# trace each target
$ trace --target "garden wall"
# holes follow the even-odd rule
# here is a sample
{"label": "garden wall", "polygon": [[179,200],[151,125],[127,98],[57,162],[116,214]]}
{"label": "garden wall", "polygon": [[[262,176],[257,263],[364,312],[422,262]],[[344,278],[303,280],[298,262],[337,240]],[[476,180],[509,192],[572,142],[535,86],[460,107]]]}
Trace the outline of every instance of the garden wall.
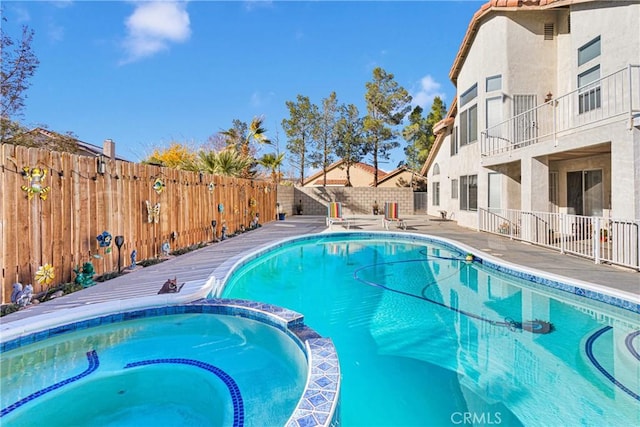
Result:
{"label": "garden wall", "polygon": [[[276,187],[269,182],[238,179],[108,159],[104,159],[104,169],[99,168],[99,158],[3,144],[0,148],[0,255],[2,271],[0,279],[2,303],[9,303],[13,282],[32,283],[36,293],[46,288],[35,281],[34,276],[39,267],[47,263],[55,268],[55,278],[51,285],[73,281],[73,268],[87,261],[93,262],[97,275],[115,271],[118,265],[118,251],[113,241],[109,249],[99,246],[96,237],[106,231],[113,236],[123,235],[124,243],[121,249],[122,266],[130,264],[130,254],[135,248],[138,261],[158,257],[163,243],[168,242],[172,250],[214,240],[212,220],[216,221],[216,236],[220,237],[222,224],[226,224],[228,235],[249,224],[257,211],[262,223],[275,219]],[[46,169],[46,176],[39,184],[31,170],[36,167]],[[159,206],[158,215],[148,211],[147,200],[152,208]],[[38,185],[45,189],[38,194]]]}
{"label": "garden wall", "polygon": [[382,214],[385,202],[398,202],[399,215],[414,215],[414,196],[412,188],[334,187],[314,187],[306,188],[278,186],[278,202],[289,215],[296,214],[296,206],[302,204],[302,215],[319,215],[326,216],[329,202],[342,202],[345,215],[373,214],[373,205],[377,203]]}

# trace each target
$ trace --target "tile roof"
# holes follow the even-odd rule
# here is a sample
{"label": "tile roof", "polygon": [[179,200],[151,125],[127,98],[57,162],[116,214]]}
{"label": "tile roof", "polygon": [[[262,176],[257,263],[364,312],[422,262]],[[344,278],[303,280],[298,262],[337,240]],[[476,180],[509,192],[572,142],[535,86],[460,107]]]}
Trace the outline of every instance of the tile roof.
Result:
{"label": "tile roof", "polygon": [[[351,165],[351,167],[355,167],[363,170],[369,173],[373,176],[375,169],[373,166],[364,163],[358,162]],[[323,176],[324,172],[321,170],[306,179],[302,185],[306,185],[314,181],[314,185],[318,185],[316,180]],[[341,160],[335,162],[328,166],[326,170],[327,173],[332,170],[337,168],[345,163],[345,161],[341,159]],[[378,169],[378,177],[379,179],[387,175],[385,171]],[[327,180],[327,184],[328,184],[330,180]],[[320,186],[322,183],[320,181]]]}

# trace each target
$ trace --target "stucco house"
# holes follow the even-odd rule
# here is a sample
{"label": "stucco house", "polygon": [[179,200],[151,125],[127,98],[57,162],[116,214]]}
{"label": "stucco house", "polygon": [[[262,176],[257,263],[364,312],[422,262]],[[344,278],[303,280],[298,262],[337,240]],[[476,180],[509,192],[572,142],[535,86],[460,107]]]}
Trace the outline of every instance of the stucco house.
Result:
{"label": "stucco house", "polygon": [[[370,187],[373,183],[375,169],[370,165],[358,162],[351,165],[349,169],[349,177],[352,187]],[[344,160],[340,160],[328,166],[326,172],[326,186],[339,187],[343,187],[347,186],[347,169]],[[302,186],[305,187],[319,187],[323,186],[325,182],[324,177],[324,172],[321,170],[306,179]],[[378,179],[379,181],[387,175],[387,172],[378,169]]]}
{"label": "stucco house", "polygon": [[461,225],[511,237],[608,262],[639,268],[640,176],[640,1],[556,0],[493,0],[484,4],[473,17],[450,71],[450,78],[458,91],[445,119],[435,126],[436,140],[421,173],[428,177],[430,194],[427,212],[433,215],[444,213]]}
{"label": "stucco house", "polygon": [[405,166],[401,166],[387,174],[382,178],[378,180],[378,187],[386,188],[409,187],[413,188],[416,191],[426,191],[426,187],[427,183],[426,178],[419,173]]}

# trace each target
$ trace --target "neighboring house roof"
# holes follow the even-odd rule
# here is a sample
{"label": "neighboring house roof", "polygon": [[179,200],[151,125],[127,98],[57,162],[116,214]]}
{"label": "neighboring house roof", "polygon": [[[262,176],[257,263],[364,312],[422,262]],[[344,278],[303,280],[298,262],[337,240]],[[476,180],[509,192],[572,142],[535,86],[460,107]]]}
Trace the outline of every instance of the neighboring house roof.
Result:
{"label": "neighboring house roof", "polygon": [[[323,185],[324,182],[323,177],[325,171],[320,170],[320,171],[310,176],[304,181],[303,185],[307,185],[311,184],[316,185]],[[360,162],[351,164],[351,168],[358,168],[369,174],[373,177],[375,170],[373,166]],[[333,170],[345,165],[345,160],[340,160],[328,166],[326,170],[327,175]],[[346,185],[346,180],[337,180],[327,178],[327,185]],[[379,180],[387,175],[385,171],[378,169],[378,180]]]}
{"label": "neighboring house roof", "polygon": [[[41,142],[42,144],[46,144],[45,139],[64,138],[69,138],[69,136],[65,135],[42,128],[38,127],[26,132],[27,135],[32,135],[37,142]],[[104,155],[104,147],[97,146],[74,138],[76,144],[78,149],[74,154],[89,156]],[[128,161],[128,160],[115,155],[115,159],[124,161]]]}
{"label": "neighboring house roof", "polygon": [[481,24],[481,20],[487,15],[496,11],[502,11],[546,9],[567,6],[571,4],[591,2],[595,0],[491,0],[481,6],[479,10],[475,13],[470,22],[468,28],[452,66],[449,75],[451,81],[456,84],[458,75],[461,69],[472,44],[476,34]]}
{"label": "neighboring house roof", "polygon": [[446,129],[453,125],[457,112],[457,96],[453,101],[447,113],[446,117],[434,126],[434,133],[436,133],[436,138],[429,152],[429,154],[420,172],[421,175],[426,177],[427,172],[440,149],[443,142],[447,134]]}
{"label": "neighboring house roof", "polygon": [[411,172],[415,173],[417,179],[423,179],[423,175],[422,177],[417,171],[412,170],[406,166],[401,166],[396,169],[392,171],[387,174],[381,179],[378,182],[379,185],[387,181],[390,181],[402,174],[404,172]]}

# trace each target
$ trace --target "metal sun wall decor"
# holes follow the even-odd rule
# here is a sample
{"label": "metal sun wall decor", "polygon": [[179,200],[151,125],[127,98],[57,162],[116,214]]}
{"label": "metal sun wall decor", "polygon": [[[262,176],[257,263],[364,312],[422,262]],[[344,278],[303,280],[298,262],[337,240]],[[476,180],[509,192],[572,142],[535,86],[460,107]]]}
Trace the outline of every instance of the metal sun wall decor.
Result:
{"label": "metal sun wall decor", "polygon": [[150,201],[146,199],[145,204],[146,202],[147,214],[147,222],[150,223],[158,223],[159,221],[160,209],[161,204],[159,202],[152,206]]}
{"label": "metal sun wall decor", "polygon": [[161,192],[165,189],[165,185],[161,178],[156,178],[153,185],[153,188],[156,192],[158,194],[163,193]]}
{"label": "metal sun wall decor", "polygon": [[41,200],[46,200],[50,187],[48,186],[44,186],[44,181],[48,172],[47,169],[36,167],[32,168],[28,167],[23,167],[22,174],[29,182],[30,184],[21,186],[21,189],[26,192],[29,200],[31,200],[36,193]]}

